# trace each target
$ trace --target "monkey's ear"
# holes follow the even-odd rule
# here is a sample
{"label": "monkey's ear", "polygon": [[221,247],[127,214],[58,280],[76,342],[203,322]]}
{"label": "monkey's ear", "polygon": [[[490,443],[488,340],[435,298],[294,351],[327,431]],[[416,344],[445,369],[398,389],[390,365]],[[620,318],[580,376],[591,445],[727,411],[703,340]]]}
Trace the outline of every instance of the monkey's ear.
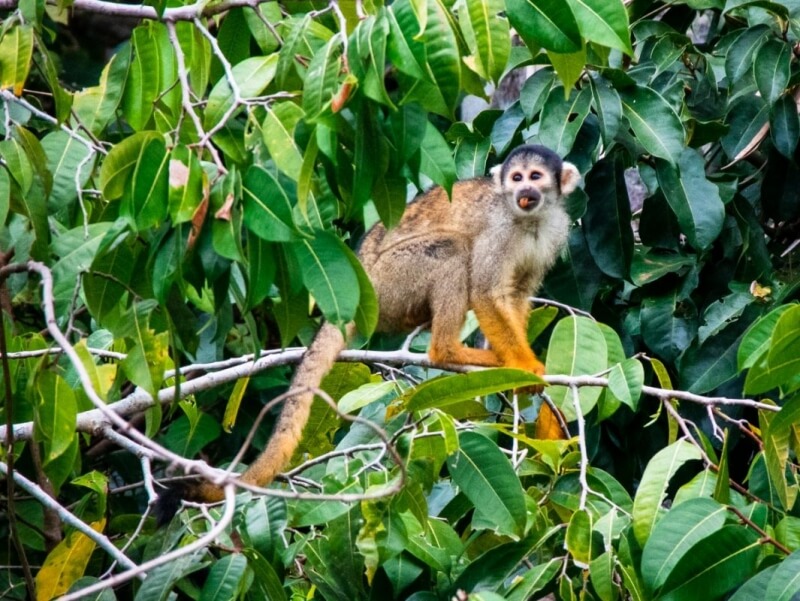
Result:
{"label": "monkey's ear", "polygon": [[561,189],[562,195],[567,195],[576,189],[581,179],[579,171],[572,163],[565,162],[562,164],[561,181]]}
{"label": "monkey's ear", "polygon": [[489,172],[494,184],[498,186],[501,184],[500,178],[501,176],[502,164],[498,164],[491,168]]}

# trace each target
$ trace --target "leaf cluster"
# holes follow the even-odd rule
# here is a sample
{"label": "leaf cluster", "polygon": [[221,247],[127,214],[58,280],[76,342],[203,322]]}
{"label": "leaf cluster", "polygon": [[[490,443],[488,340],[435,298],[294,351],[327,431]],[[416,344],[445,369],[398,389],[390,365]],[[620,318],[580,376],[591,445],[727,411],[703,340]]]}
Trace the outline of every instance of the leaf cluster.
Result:
{"label": "leaf cluster", "polygon": [[[189,380],[229,359],[308,343],[321,319],[371,335],[378,319],[376,295],[354,252],[359,237],[379,220],[391,228],[419,190],[485,174],[519,143],[544,143],[579,167],[585,184],[565,201],[574,224],[564,253],[541,291],[558,304],[533,310],[528,332],[550,375],[603,379],[602,386],[551,385],[547,394],[573,425],[572,441],[535,441],[532,427],[541,399],[503,393],[540,382],[528,373],[502,369],[451,375],[429,368],[338,364],[321,386],[339,408],[316,402],[289,480],[274,486],[289,497],[240,496],[232,528],[215,544],[151,570],[144,580],[99,593],[104,598],[447,599],[529,599],[552,593],[562,599],[792,599],[800,590],[800,509],[797,505],[800,317],[796,260],[800,226],[798,147],[800,3],[753,0],[456,0],[333,2],[262,2],[249,6],[155,2],[125,9],[149,11],[102,60],[73,52],[86,45],[73,19],[100,6],[113,17],[123,4],[22,1],[4,4],[0,36],[0,292],[5,350],[1,359],[5,423],[31,430],[3,447],[3,462],[61,504],[62,513],[30,496],[10,495],[2,576],[8,598],[25,598],[26,565],[35,565],[36,596],[44,600],[106,580],[112,558],[86,532],[62,525],[65,510],[141,564],[182,547],[213,527],[200,512],[186,512],[160,532],[147,516],[148,486],[165,472],[95,430],[78,431],[79,418],[93,407],[80,376],[107,403],[172,392],[172,404],[149,403],[130,421],[165,450],[222,465],[236,455],[263,406],[286,389],[292,373],[284,364],[186,396],[180,392]],[[50,302],[81,363],[50,352],[42,303]],[[52,299],[26,274],[1,270],[33,260],[53,273]],[[402,471],[375,430],[345,418],[355,414],[384,428],[403,459]],[[310,499],[307,493],[362,495],[362,502]],[[373,336],[371,349],[396,349],[398,338]],[[92,82],[78,87],[68,75],[82,70],[95,74]],[[268,436],[271,413],[252,441],[260,449]],[[386,498],[371,496],[398,483],[408,473],[400,493]],[[477,325],[468,318],[463,338],[474,343]],[[425,333],[410,340],[411,350],[425,351]]]}

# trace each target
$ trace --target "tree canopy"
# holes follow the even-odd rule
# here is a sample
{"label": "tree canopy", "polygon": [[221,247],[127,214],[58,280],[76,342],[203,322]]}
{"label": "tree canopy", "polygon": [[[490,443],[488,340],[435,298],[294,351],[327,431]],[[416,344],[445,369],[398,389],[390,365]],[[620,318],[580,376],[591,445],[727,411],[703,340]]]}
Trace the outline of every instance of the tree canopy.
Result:
{"label": "tree canopy", "polygon": [[[125,4],[102,0],[0,0],[0,366],[5,513],[0,590],[6,598],[125,599],[529,599],[551,594],[560,599],[793,599],[800,591],[800,512],[797,480],[800,408],[799,204],[800,4],[797,0],[551,0],[165,1]],[[372,336],[377,317],[375,293],[354,252],[361,235],[379,220],[391,228],[418,191],[484,175],[516,145],[543,143],[580,168],[585,184],[565,200],[573,225],[567,246],[534,302],[528,336],[547,366],[547,398],[565,413],[574,436],[568,441],[535,441],[532,428],[542,398],[508,392],[537,382],[529,373],[503,368],[449,374],[425,356],[429,333]],[[237,488],[231,474],[264,445],[295,365],[322,320],[359,326],[361,348],[346,351],[322,385],[299,451],[286,475],[261,495]],[[166,528],[157,529],[150,511],[162,484],[188,472],[227,482],[225,503],[182,511]],[[469,344],[480,336],[470,315],[462,333]]]}

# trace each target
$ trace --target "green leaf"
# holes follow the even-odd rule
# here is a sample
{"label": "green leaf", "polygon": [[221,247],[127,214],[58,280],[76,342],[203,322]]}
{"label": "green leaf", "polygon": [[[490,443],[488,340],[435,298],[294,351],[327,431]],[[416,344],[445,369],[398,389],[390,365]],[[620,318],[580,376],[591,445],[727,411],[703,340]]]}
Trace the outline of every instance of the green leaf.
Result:
{"label": "green leaf", "polygon": [[360,298],[359,281],[343,243],[334,234],[327,232],[319,232],[314,239],[296,242],[292,246],[301,270],[302,281],[319,305],[326,319],[340,327],[354,319]]}
{"label": "green leaf", "polygon": [[592,516],[585,510],[578,510],[572,514],[568,524],[565,536],[565,546],[578,567],[587,568],[592,560],[592,533],[593,523]]}
{"label": "green leaf", "polygon": [[800,355],[796,352],[800,343],[800,306],[793,306],[791,309],[780,315],[772,334],[771,343],[767,358],[770,374],[770,381],[778,385],[788,382],[790,378],[797,375],[800,364]]}
{"label": "green leaf", "polygon": [[361,335],[368,337],[374,332],[378,322],[379,312],[377,297],[371,281],[356,255],[352,250],[344,245],[341,247],[349,259],[352,267],[356,274],[360,293],[358,307],[355,318],[356,327]]}
{"label": "green leaf", "polygon": [[578,25],[569,3],[559,0],[506,0],[507,13],[511,24],[531,49],[541,47],[554,52],[565,53],[575,52],[581,49],[582,41]]}
{"label": "green leaf", "polygon": [[449,194],[456,179],[456,173],[455,164],[451,150],[444,138],[432,123],[428,121],[419,151],[420,155],[420,165],[419,170],[437,184],[443,187]]}
{"label": "green leaf", "polygon": [[237,596],[241,581],[248,566],[246,556],[236,553],[226,555],[214,562],[209,572],[199,596],[199,601],[214,601],[218,599],[231,599]]}
{"label": "green leaf", "polygon": [[775,103],[770,112],[770,134],[776,149],[787,158],[792,159],[800,138],[800,119],[798,115],[796,102],[791,95],[782,95]]}
{"label": "green leaf", "polygon": [[[593,320],[582,316],[572,316],[560,320],[556,325],[551,336],[546,358],[546,373],[551,374],[568,375],[573,376],[598,374],[607,368],[607,349],[605,339],[601,330]],[[567,386],[552,386],[548,390],[551,399],[564,413],[568,420],[576,419],[575,409],[573,405],[572,392]],[[597,387],[580,387],[579,392],[581,410],[584,416],[591,411],[603,390]]]}
{"label": "green leaf", "polygon": [[755,571],[761,545],[754,530],[737,525],[727,525],[698,542],[678,563],[672,571],[663,588],[665,592],[658,599],[665,601],[696,601],[698,591],[703,591],[703,595],[709,598],[719,598],[749,578]]}
{"label": "green leaf", "polygon": [[52,241],[51,250],[59,259],[51,268],[54,282],[53,293],[59,310],[65,308],[72,299],[79,274],[88,271],[96,255],[98,249],[110,227],[111,223],[105,222],[90,224],[85,230],[82,225],[62,233]]}
{"label": "green leaf", "polygon": [[132,313],[134,332],[131,346],[128,350],[126,358],[119,363],[129,380],[143,389],[155,399],[162,384],[164,373],[169,356],[168,341],[168,333],[157,334],[144,323],[144,319],[135,312]]}
{"label": "green leaf", "polygon": [[72,108],[78,121],[94,135],[99,135],[106,127],[114,116],[116,110],[122,98],[124,87],[131,61],[131,47],[125,46],[115,54],[103,68],[98,85],[75,92]]}
{"label": "green leaf", "polygon": [[586,87],[578,91],[573,90],[567,102],[564,101],[564,88],[555,85],[548,96],[542,109],[539,133],[539,138],[542,144],[552,149],[560,156],[564,156],[570,152],[580,129],[589,113],[592,98],[590,90]]}
{"label": "green leaf", "polygon": [[169,171],[168,182],[169,213],[171,220],[175,224],[191,221],[199,207],[205,198],[204,189],[207,193],[207,177],[196,155],[185,147],[179,146],[174,149],[170,155],[168,167]]}
{"label": "green leaf", "polygon": [[336,34],[322,48],[314,54],[309,65],[302,99],[303,109],[309,122],[316,120],[323,112],[329,108],[330,102],[337,90],[342,61],[341,52],[342,40],[340,34]]}
{"label": "green leaf", "polygon": [[42,138],[42,147],[47,157],[47,165],[53,176],[53,185],[48,204],[52,211],[62,211],[69,210],[72,202],[78,198],[79,190],[82,191],[91,174],[94,164],[94,151],[65,132],[61,131],[55,131]]}
{"label": "green leaf", "polygon": [[745,308],[755,301],[755,297],[747,291],[735,291],[730,294],[720,298],[708,306],[703,315],[703,324],[698,330],[698,340],[702,345],[708,338],[717,334],[741,315]]}
{"label": "green leaf", "polygon": [[195,554],[189,554],[178,558],[155,568],[148,573],[147,579],[143,582],[134,598],[135,601],[168,601],[173,585],[181,578],[188,574],[201,568],[203,564],[199,562]]}
{"label": "green leaf", "polygon": [[650,349],[668,361],[672,361],[690,345],[696,334],[697,324],[690,314],[683,306],[686,301],[678,300],[678,291],[674,290],[671,294],[646,298],[642,303],[640,322],[643,339]]}
{"label": "green leaf", "polygon": [[152,131],[134,133],[114,146],[103,161],[100,171],[100,189],[103,195],[108,201],[121,197],[125,190],[125,186],[128,176],[133,170],[137,163],[144,148],[155,140],[162,139],[162,135]]}
{"label": "green leaf", "polygon": [[478,141],[463,139],[457,144],[455,152],[455,165],[458,180],[485,176],[489,152],[491,151],[492,141],[488,137]]}
{"label": "green leaf", "polygon": [[724,526],[727,510],[717,502],[707,498],[694,498],[672,508],[668,514],[668,518],[660,521],[653,530],[652,534],[643,548],[641,572],[646,589],[651,595],[661,587],[677,564],[690,550],[697,543],[711,534],[718,531]]}
{"label": "green leaf", "polygon": [[626,7],[621,0],[568,0],[569,5],[575,17],[582,37],[588,41],[619,50],[632,57],[633,53],[630,40],[629,23]]}
{"label": "green leaf", "polygon": [[522,577],[514,581],[511,590],[503,597],[509,601],[526,601],[532,598],[536,598],[537,593],[543,590],[556,576],[561,566],[561,561],[557,558],[549,560],[547,563],[540,563],[532,567],[523,574]]}
{"label": "green leaf", "polygon": [[281,102],[271,106],[262,124],[262,138],[271,156],[277,167],[295,181],[299,180],[303,163],[303,156],[294,138],[295,129],[304,116],[303,109],[291,102]]}
{"label": "green leaf", "polygon": [[40,398],[36,408],[36,429],[46,439],[44,463],[46,464],[55,459],[65,452],[73,442],[75,435],[75,428],[77,416],[77,406],[74,392],[67,382],[61,377],[50,371],[42,371],[37,378],[37,386]]}
{"label": "green leaf", "polygon": [[670,479],[685,462],[701,459],[700,451],[693,445],[683,440],[679,440],[658,452],[649,462],[646,467],[635,496],[632,514],[634,534],[641,545],[645,544],[650,537],[653,529],[663,512],[662,503],[665,498]]}
{"label": "green leaf", "polygon": [[223,119],[227,120],[235,116],[241,109],[243,105],[236,104],[244,100],[256,97],[262,93],[273,79],[276,73],[278,58],[277,53],[266,56],[251,57],[240,62],[232,68],[233,81],[238,91],[238,96],[234,91],[227,77],[223,76],[215,85],[208,97],[203,123],[207,131],[222,124]]}
{"label": "green leaf", "polygon": [[679,272],[685,267],[695,266],[697,260],[694,255],[690,255],[671,253],[661,253],[637,245],[633,250],[633,255],[630,272],[631,280],[635,285],[640,286],[656,281],[667,274]]}
{"label": "green leaf", "polygon": [[246,172],[243,181],[243,217],[245,226],[265,241],[284,242],[295,240],[299,234],[292,217],[292,205],[286,193],[272,173],[257,165],[253,165]]}
{"label": "green leaf", "polygon": [[729,47],[725,57],[725,71],[729,82],[738,82],[754,72],[754,58],[758,50],[771,32],[767,25],[757,25],[750,28],[743,28],[741,33]]}
{"label": "green leaf", "polygon": [[0,41],[0,89],[11,88],[16,96],[22,96],[25,83],[27,79],[32,61],[34,42],[34,28],[29,24],[15,24],[8,30],[3,31]]}
{"label": "green leaf", "polygon": [[0,224],[4,224],[8,214],[10,206],[11,184],[11,179],[8,171],[4,166],[0,168]]}
{"label": "green leaf", "polygon": [[638,407],[638,403],[644,381],[644,369],[640,361],[634,358],[630,358],[622,362],[614,364],[608,374],[609,389],[617,399],[628,406],[635,412]]}
{"label": "green leaf", "polygon": [[759,572],[753,577],[746,582],[730,597],[728,601],[762,601],[770,598],[766,596],[767,588],[775,572],[780,564],[770,566]]}
{"label": "green leaf", "polygon": [[448,470],[454,482],[470,500],[476,509],[472,524],[476,528],[492,528],[495,533],[517,539],[522,535],[526,520],[526,512],[524,494],[520,482],[509,461],[493,441],[475,432],[464,432],[459,436],[460,450],[448,459]]}
{"label": "green leaf", "polygon": [[779,564],[768,584],[764,598],[776,601],[791,601],[796,598],[800,592],[800,552],[796,551]]}
{"label": "green leaf", "polygon": [[608,146],[616,135],[619,129],[622,116],[622,103],[618,92],[603,77],[593,77],[589,79],[590,89],[592,93],[593,106],[599,122],[604,143]]}
{"label": "green leaf", "polygon": [[418,386],[407,398],[406,405],[409,411],[417,411],[435,408],[441,408],[473,398],[512,389],[533,386],[542,383],[542,379],[527,371],[510,368],[492,368],[467,373],[439,377],[425,382]]}
{"label": "green leaf", "polygon": [[122,98],[122,111],[131,127],[138,132],[145,129],[151,121],[156,103],[162,107],[176,110],[180,101],[180,91],[176,85],[177,79],[177,66],[174,51],[169,41],[165,25],[157,22],[148,21],[135,28],[131,36],[132,58]]}
{"label": "green leaf", "polygon": [[[765,461],[771,485],[775,489],[779,500],[784,509],[791,510],[795,503],[798,493],[798,488],[796,477],[793,472],[787,473],[790,449],[794,442],[796,425],[800,419],[800,397],[796,396],[784,405],[778,413],[769,421],[769,425],[763,429],[763,441]],[[790,473],[792,482],[788,478]]]}
{"label": "green leaf", "polygon": [[750,325],[743,338],[737,353],[739,371],[752,367],[769,350],[772,339],[772,335],[779,318],[787,311],[791,309],[794,305],[780,305]]}
{"label": "green leaf", "polygon": [[133,173],[131,187],[125,189],[120,208],[120,214],[130,220],[138,230],[142,231],[161,224],[167,216],[168,212],[169,182],[169,158],[164,141],[160,137],[151,140],[142,146]]}
{"label": "green leaf", "polygon": [[737,374],[736,355],[744,332],[749,321],[739,319],[716,335],[699,344],[693,344],[680,359],[680,382],[683,389],[699,394],[708,392],[725,382],[733,378]]}
{"label": "green leaf", "polygon": [[615,578],[614,570],[615,566],[615,558],[612,551],[607,551],[592,560],[589,567],[589,571],[592,587],[602,601],[614,601],[617,599]]}
{"label": "green leaf", "polygon": [[684,149],[685,135],[684,129],[679,117],[667,101],[657,91],[638,85],[633,88],[624,90],[621,95],[623,114],[627,119],[637,139],[648,153],[674,164],[678,162]]}
{"label": "green leaf", "polygon": [[498,83],[504,72],[511,48],[511,40],[508,21],[499,15],[505,11],[505,6],[503,0],[467,0],[467,18],[459,20],[472,56],[465,59],[476,72],[484,78]]}
{"label": "green leaf", "polygon": [[452,114],[462,90],[461,71],[461,58],[459,50],[459,41],[454,30],[450,16],[443,3],[439,2],[427,2],[427,19],[422,38],[427,64],[427,68],[433,77],[433,83],[440,91],[448,109],[448,114]]}
{"label": "green leaf", "polygon": [[761,45],[756,52],[753,67],[757,86],[761,95],[769,104],[773,104],[785,91],[789,81],[790,73],[791,49],[788,43],[773,37]]}
{"label": "green leaf", "polygon": [[631,224],[631,213],[624,173],[625,168],[620,153],[616,153],[596,163],[586,179],[586,188],[589,194],[586,213],[583,217],[584,230],[588,246],[597,266],[605,273],[614,278],[626,278],[631,265],[634,242]]}
{"label": "green leaf", "polygon": [[286,592],[282,585],[283,584],[271,563],[266,560],[257,550],[246,548],[241,552],[248,559],[247,566],[252,570],[254,578],[254,582],[258,587],[264,598],[273,601],[283,601],[287,599]]}

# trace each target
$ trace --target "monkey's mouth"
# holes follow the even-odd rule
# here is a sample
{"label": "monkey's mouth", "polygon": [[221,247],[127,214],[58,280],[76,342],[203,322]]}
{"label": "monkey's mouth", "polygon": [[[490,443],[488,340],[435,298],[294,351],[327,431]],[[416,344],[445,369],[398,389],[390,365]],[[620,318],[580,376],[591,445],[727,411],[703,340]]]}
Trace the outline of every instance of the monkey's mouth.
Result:
{"label": "monkey's mouth", "polygon": [[526,191],[519,195],[516,200],[518,207],[524,211],[530,211],[534,209],[539,205],[541,198],[540,194],[535,191],[530,192]]}

